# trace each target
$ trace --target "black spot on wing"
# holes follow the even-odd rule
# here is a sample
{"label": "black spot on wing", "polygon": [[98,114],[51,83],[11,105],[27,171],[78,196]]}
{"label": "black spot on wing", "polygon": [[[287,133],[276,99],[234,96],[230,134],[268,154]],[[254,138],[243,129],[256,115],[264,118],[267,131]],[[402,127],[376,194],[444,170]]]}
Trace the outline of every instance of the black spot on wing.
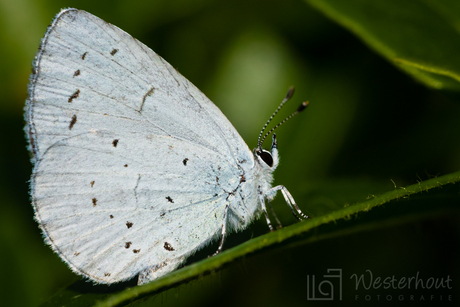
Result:
{"label": "black spot on wing", "polygon": [[165,197],[170,203],[174,203],[173,199],[169,196]]}
{"label": "black spot on wing", "polygon": [[92,198],[93,207],[95,207],[97,204],[97,199],[96,198]]}
{"label": "black spot on wing", "polygon": [[84,60],[86,56],[88,53],[89,52],[87,52],[83,53],[83,55],[81,57],[82,60]]}
{"label": "black spot on wing", "polygon": [[109,53],[113,56],[118,52],[118,49],[114,49]]}
{"label": "black spot on wing", "polygon": [[93,187],[95,182],[96,181],[91,181],[90,183],[91,187]]}
{"label": "black spot on wing", "polygon": [[68,98],[68,102],[70,103],[75,99],[79,97],[80,91],[79,89],[75,89],[77,90]]}
{"label": "black spot on wing", "polygon": [[128,221],[126,224],[126,225],[128,229],[132,227],[133,225],[133,223]]}
{"label": "black spot on wing", "polygon": [[183,165],[186,166],[189,159],[187,158],[186,157],[183,161]]}
{"label": "black spot on wing", "polygon": [[129,249],[132,243],[133,242],[126,242],[125,244],[125,248],[128,249]]}
{"label": "black spot on wing", "polygon": [[166,242],[165,241],[164,248],[168,251],[174,251],[174,249],[171,245],[170,243]]}
{"label": "black spot on wing", "polygon": [[71,130],[77,121],[77,116],[75,115],[73,115],[69,125],[69,130]]}
{"label": "black spot on wing", "polygon": [[114,139],[112,143],[114,147],[117,147],[117,145],[119,141],[119,139]]}
{"label": "black spot on wing", "polygon": [[80,70],[79,69],[75,71],[73,75],[73,77],[79,76],[80,74]]}

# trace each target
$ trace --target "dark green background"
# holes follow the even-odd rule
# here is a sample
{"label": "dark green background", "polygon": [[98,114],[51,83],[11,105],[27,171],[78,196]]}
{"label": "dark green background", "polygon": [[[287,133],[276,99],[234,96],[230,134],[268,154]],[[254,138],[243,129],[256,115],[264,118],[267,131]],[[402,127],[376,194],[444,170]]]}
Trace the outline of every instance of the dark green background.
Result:
{"label": "dark green background", "polygon": [[[314,217],[395,188],[393,182],[399,187],[460,169],[459,102],[427,88],[390,64],[345,29],[335,24],[303,1],[210,1],[14,1],[0,0],[0,240],[1,306],[33,306],[44,302],[57,291],[78,279],[43,242],[30,205],[27,182],[31,171],[23,130],[23,110],[31,64],[47,25],[61,8],[72,7],[83,9],[123,29],[157,52],[207,95],[227,116],[251,148],[255,146],[259,131],[284,96],[290,84],[297,88],[294,97],[275,121],[279,121],[293,111],[302,100],[310,100],[310,108],[277,131],[281,163],[276,173],[276,183],[287,187],[305,213]],[[315,243],[282,246],[244,259],[219,272],[157,295],[142,304],[202,306],[219,304],[229,306],[311,306],[327,303],[307,301],[306,275],[323,276],[328,268],[343,268],[343,303],[356,303],[355,294],[359,295],[358,303],[367,306],[378,304],[376,295],[392,294],[395,301],[400,293],[427,296],[425,305],[448,304],[446,295],[456,291],[355,291],[348,277],[371,270],[375,276],[414,276],[418,270],[423,278],[451,276],[458,289],[459,269],[459,186],[457,185],[421,198],[403,199],[345,221],[319,229],[312,236],[335,231],[333,238]],[[249,229],[228,239],[227,248],[269,231],[264,220],[260,219]],[[295,222],[280,196],[274,205],[285,226]],[[370,231],[361,225],[355,234],[339,236],[341,229],[360,224],[371,224]],[[214,245],[196,257],[202,258],[216,250]],[[364,294],[373,294],[371,301],[364,301]],[[446,192],[458,197],[445,199]],[[433,302],[427,297],[435,295]]]}

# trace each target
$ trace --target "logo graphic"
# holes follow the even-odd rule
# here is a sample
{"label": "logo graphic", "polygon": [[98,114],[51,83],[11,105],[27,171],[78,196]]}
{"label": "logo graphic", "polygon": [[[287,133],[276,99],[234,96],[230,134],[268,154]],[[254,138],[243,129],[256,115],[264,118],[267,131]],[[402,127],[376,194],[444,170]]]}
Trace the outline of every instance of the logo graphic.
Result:
{"label": "logo graphic", "polygon": [[331,301],[337,299],[342,301],[342,269],[327,269],[327,274],[323,275],[322,281],[317,284],[316,277],[315,275],[307,275],[307,300],[318,301]]}

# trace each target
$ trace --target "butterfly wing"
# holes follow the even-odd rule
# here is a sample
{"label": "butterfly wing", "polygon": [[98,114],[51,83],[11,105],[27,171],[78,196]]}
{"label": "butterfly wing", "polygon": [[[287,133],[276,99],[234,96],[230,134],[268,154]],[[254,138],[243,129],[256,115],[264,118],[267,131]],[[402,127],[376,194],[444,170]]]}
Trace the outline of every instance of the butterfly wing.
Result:
{"label": "butterfly wing", "polygon": [[192,84],[153,51],[120,29],[84,11],[73,9],[67,9],[58,14],[46,33],[34,63],[34,69],[29,86],[29,97],[26,103],[26,128],[34,169],[31,181],[31,193],[37,219],[47,241],[60,256],[74,271],[100,283],[110,283],[128,279],[148,268],[154,268],[160,276],[174,269],[190,254],[207,243],[219,233],[226,203],[232,202],[238,206],[248,206],[238,192],[254,162],[252,153],[232,125],[214,104]]}

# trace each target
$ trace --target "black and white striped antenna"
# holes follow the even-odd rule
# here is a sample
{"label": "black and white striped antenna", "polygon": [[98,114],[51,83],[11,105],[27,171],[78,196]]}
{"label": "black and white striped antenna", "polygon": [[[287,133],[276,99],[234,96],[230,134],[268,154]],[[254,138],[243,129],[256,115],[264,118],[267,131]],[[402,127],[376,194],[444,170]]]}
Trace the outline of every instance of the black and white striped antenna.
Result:
{"label": "black and white striped antenna", "polygon": [[269,131],[262,137],[263,133],[269,124],[275,116],[280,110],[288,100],[290,100],[294,93],[294,87],[291,86],[288,91],[285,97],[281,103],[263,127],[259,135],[257,145],[258,149],[260,150],[262,149],[262,145],[265,139],[276,129],[290,119],[296,115],[301,112],[307,107],[309,103],[308,101],[302,102],[302,103],[295,112],[294,112],[279,123]]}

